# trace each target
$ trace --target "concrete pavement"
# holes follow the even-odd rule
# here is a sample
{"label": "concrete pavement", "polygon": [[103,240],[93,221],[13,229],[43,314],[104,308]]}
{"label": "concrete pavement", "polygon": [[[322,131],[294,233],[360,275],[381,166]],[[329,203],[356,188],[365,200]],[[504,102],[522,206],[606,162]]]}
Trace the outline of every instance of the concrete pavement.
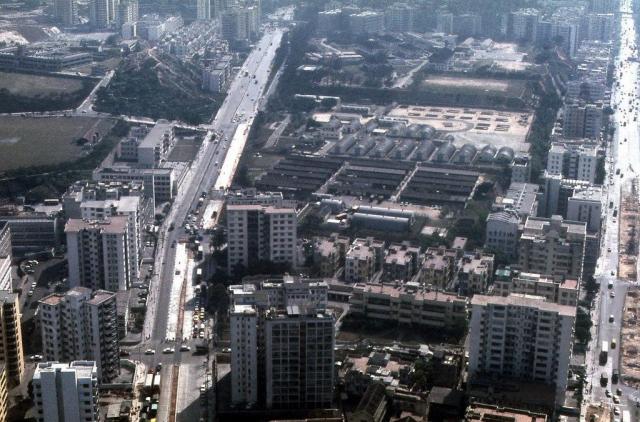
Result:
{"label": "concrete pavement", "polygon": [[[623,389],[623,396],[618,406],[621,414],[625,409],[631,410],[632,420],[637,420],[635,401],[637,393],[619,383],[614,385],[609,381],[606,386],[601,385],[600,376],[604,372],[610,380],[613,369],[619,369],[620,364],[619,359],[620,346],[609,350],[606,365],[600,365],[599,358],[603,342],[609,343],[615,338],[619,346],[622,315],[628,282],[617,279],[619,229],[617,218],[613,216],[614,210],[620,209],[621,187],[637,177],[633,169],[633,164],[640,162],[640,131],[634,119],[637,115],[638,102],[638,77],[640,66],[635,60],[636,31],[632,16],[628,14],[632,9],[632,0],[620,0],[620,50],[615,62],[615,75],[619,85],[613,88],[611,105],[617,107],[614,119],[616,126],[615,136],[607,151],[607,172],[606,185],[607,195],[603,202],[604,213],[603,217],[601,251],[595,276],[600,286],[595,307],[592,313],[594,324],[592,339],[586,358],[588,383],[585,397],[596,403],[602,402],[613,404],[607,393],[619,388]],[[613,206],[609,207],[611,201]]]}

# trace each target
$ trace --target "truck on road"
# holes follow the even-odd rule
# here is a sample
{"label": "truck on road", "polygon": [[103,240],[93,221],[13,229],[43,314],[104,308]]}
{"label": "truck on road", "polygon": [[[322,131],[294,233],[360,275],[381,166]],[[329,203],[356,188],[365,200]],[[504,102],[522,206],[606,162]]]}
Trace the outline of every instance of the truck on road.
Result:
{"label": "truck on road", "polygon": [[602,346],[600,351],[599,360],[601,365],[605,365],[607,363],[608,357],[609,345],[607,341],[602,341]]}

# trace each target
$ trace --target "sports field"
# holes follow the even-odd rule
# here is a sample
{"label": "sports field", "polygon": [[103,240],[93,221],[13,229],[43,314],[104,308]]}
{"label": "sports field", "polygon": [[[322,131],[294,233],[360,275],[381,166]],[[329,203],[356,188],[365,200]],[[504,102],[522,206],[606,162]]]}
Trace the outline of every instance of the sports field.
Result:
{"label": "sports field", "polygon": [[1,116],[0,121],[0,172],[24,167],[55,164],[79,158],[83,152],[83,147],[78,140],[83,137],[91,138],[96,131],[103,137],[113,126],[113,121],[105,119],[86,117],[57,117],[27,118],[15,116]]}
{"label": "sports field", "polygon": [[25,74],[19,73],[0,72],[0,89],[6,89],[12,94],[28,97],[45,96],[55,94],[63,93],[70,94],[83,88],[83,80],[79,79],[54,76]]}

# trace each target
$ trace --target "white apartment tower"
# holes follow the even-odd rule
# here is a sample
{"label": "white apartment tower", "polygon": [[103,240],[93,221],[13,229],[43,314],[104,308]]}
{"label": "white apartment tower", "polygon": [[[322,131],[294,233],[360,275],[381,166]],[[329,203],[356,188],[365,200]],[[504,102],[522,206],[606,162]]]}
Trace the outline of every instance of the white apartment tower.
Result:
{"label": "white apartment tower", "polygon": [[65,228],[67,243],[69,275],[68,281],[70,287],[82,286],[94,289],[103,289],[111,291],[126,290],[130,284],[129,258],[128,219],[124,215],[103,220],[91,220],[69,219]]}
{"label": "white apartment tower", "polygon": [[98,220],[100,221],[119,216],[126,217],[127,221],[127,251],[129,278],[130,282],[136,280],[139,275],[140,252],[141,242],[140,224],[141,217],[140,213],[141,199],[139,196],[122,196],[116,200],[93,200],[83,201],[80,206],[81,216],[83,220],[91,221]]}
{"label": "white apartment tower", "polygon": [[284,409],[323,408],[330,405],[333,397],[334,376],[334,316],[326,311],[328,285],[323,282],[285,277],[280,284],[270,279],[259,283],[231,286],[230,328],[231,334],[231,374],[232,404],[260,405],[267,408]]}
{"label": "white apartment tower", "polygon": [[36,412],[36,418],[38,422],[91,422],[99,420],[98,397],[98,381],[96,363],[91,361],[76,361],[69,363],[44,362],[37,365],[33,378],[33,389]]}
{"label": "white apartment tower", "polygon": [[119,351],[116,307],[116,294],[100,290],[93,292],[89,289],[81,287],[76,287],[63,294],[52,294],[40,300],[39,305],[39,319],[41,330],[43,349],[43,356],[48,360],[62,361],[81,360],[91,360],[96,362],[99,379],[103,382],[109,382],[118,376],[119,370]]}
{"label": "white apartment tower", "polygon": [[549,151],[547,161],[547,172],[551,175],[561,175],[565,178],[575,180],[587,181],[591,183],[595,183],[598,159],[597,154],[597,149],[594,145],[584,144],[580,145],[558,142],[553,142]]}
{"label": "white apartment tower", "polygon": [[539,296],[512,294],[507,297],[476,295],[471,300],[471,319],[469,329],[469,372],[471,379],[485,375],[551,384],[555,385],[556,403],[563,404],[566,392],[568,371],[572,348],[576,308],[548,302]]}
{"label": "white apartment tower", "polygon": [[528,217],[518,244],[519,248],[518,252],[519,266],[522,271],[566,278],[581,279],[582,275],[585,252],[586,238],[586,222],[566,221],[561,216],[555,215],[550,218]]}
{"label": "white apartment tower", "polygon": [[231,310],[230,337],[232,354],[231,352],[231,379],[232,391],[231,397],[233,403],[240,403],[255,404],[258,400],[258,358],[257,354],[258,344],[258,315],[254,306],[250,305],[235,305]]}
{"label": "white apartment tower", "polygon": [[228,247],[228,271],[231,275],[240,264],[246,268],[262,260],[266,260],[276,263],[287,263],[294,267],[297,263],[297,220],[295,208],[280,202],[275,205],[245,204],[226,204],[227,219]]}

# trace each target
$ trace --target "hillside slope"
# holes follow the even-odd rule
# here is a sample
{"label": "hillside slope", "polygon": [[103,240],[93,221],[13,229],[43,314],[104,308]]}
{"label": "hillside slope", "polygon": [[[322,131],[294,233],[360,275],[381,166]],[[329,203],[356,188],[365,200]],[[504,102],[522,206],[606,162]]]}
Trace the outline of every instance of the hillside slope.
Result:
{"label": "hillside slope", "polygon": [[156,119],[163,118],[171,120],[177,119],[193,124],[198,124],[209,120],[220,104],[221,99],[201,89],[201,74],[196,66],[181,63],[171,56],[154,50],[147,50],[132,54],[122,62],[108,87],[100,89],[97,95],[95,110],[117,114],[150,117]]}

